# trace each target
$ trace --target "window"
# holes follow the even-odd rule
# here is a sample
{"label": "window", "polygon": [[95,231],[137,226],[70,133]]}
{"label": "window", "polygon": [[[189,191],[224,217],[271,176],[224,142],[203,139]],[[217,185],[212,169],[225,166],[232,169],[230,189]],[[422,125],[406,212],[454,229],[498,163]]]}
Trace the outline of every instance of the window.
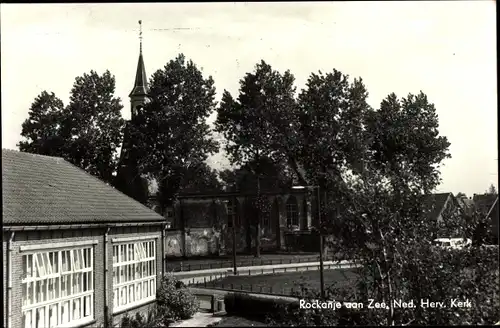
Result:
{"label": "window", "polygon": [[288,200],[286,204],[287,225],[288,227],[295,226],[299,226],[298,209],[297,203],[295,197],[291,196]]}
{"label": "window", "polygon": [[229,200],[227,204],[227,218],[228,222],[227,223],[228,227],[232,228],[233,218],[234,218],[235,225],[238,226],[240,225],[239,220],[238,221],[239,217],[237,214],[238,213],[237,206],[237,201]]}
{"label": "window", "polygon": [[58,327],[56,326],[71,327],[93,320],[94,316],[93,252],[92,246],[87,248],[69,249],[57,251],[50,251],[27,254],[22,256],[22,303],[23,327],[27,328]]}
{"label": "window", "polygon": [[120,310],[138,305],[155,299],[156,295],[156,241],[140,241],[142,242],[114,244],[113,249],[113,293],[114,311]]}

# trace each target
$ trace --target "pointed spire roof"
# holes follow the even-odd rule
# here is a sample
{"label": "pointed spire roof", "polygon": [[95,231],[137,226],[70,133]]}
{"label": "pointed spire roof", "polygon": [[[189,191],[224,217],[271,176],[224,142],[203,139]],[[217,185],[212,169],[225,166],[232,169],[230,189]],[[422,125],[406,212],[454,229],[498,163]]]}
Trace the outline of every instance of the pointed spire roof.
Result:
{"label": "pointed spire roof", "polygon": [[142,52],[142,22],[140,19],[139,23],[140,27],[140,51],[137,69],[134,87],[129,96],[129,97],[138,96],[144,96],[148,94],[147,76],[146,75],[143,57]]}

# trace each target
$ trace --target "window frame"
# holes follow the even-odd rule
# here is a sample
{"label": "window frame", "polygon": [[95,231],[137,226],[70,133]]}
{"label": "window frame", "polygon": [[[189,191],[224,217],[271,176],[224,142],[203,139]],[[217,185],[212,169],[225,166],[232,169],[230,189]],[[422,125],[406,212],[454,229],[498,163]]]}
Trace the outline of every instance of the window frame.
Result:
{"label": "window frame", "polygon": [[[112,240],[112,275],[111,279],[112,283],[112,312],[117,313],[149,303],[156,300],[157,279],[158,275],[157,264],[157,248],[158,236],[147,236],[147,237],[116,239]],[[151,274],[145,277],[145,271]],[[141,298],[137,299],[137,294],[141,294]],[[142,296],[147,291],[148,297]],[[125,304],[122,303],[122,296],[125,300]]]}
{"label": "window frame", "polygon": [[[21,280],[21,310],[24,327],[37,327],[37,321],[38,311],[43,309],[43,327],[77,327],[95,321],[95,268],[94,257],[95,251],[94,246],[97,241],[75,243],[21,246],[20,249],[22,273]],[[69,270],[63,270],[63,262],[72,264]],[[54,317],[49,314],[55,310],[55,324],[51,321]],[[79,307],[78,314],[79,318],[73,319],[76,314],[75,309]],[[42,294],[36,293],[40,288],[44,289]],[[26,323],[24,318],[29,318],[30,324]],[[69,254],[69,262],[65,257]],[[67,321],[63,323],[63,315]],[[74,284],[78,279],[80,284]],[[77,262],[79,268],[75,269]],[[66,315],[61,312],[68,311]],[[79,290],[74,291],[75,287]]]}
{"label": "window frame", "polygon": [[[298,203],[296,198],[292,196],[294,198],[289,198],[286,203],[285,208],[286,206],[286,213],[287,227],[299,226],[300,219],[299,218],[299,212]],[[293,200],[293,203],[289,201]],[[293,221],[296,220],[296,222]]]}

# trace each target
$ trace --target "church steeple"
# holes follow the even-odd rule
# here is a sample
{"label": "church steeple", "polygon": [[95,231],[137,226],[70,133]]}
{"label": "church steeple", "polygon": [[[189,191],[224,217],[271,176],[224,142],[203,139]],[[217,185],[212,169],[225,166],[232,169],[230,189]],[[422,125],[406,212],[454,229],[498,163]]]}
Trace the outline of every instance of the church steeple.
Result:
{"label": "church steeple", "polygon": [[148,102],[148,91],[147,79],[143,57],[142,50],[142,22],[143,21],[139,20],[139,25],[140,31],[139,35],[140,43],[140,50],[135,80],[134,87],[129,96],[131,98],[132,112],[132,116],[134,116],[138,107],[142,106]]}

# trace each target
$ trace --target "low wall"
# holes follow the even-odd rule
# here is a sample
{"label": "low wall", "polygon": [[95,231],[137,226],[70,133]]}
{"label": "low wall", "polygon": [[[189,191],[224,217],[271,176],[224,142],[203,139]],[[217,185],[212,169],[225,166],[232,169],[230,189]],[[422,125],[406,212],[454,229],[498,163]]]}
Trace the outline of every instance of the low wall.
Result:
{"label": "low wall", "polygon": [[183,239],[183,234],[181,230],[168,230],[166,236],[166,248],[165,252],[167,257],[180,257],[185,256],[190,257],[197,256],[218,255],[222,245],[220,243],[220,234],[215,231],[211,228],[192,228],[185,231]]}

